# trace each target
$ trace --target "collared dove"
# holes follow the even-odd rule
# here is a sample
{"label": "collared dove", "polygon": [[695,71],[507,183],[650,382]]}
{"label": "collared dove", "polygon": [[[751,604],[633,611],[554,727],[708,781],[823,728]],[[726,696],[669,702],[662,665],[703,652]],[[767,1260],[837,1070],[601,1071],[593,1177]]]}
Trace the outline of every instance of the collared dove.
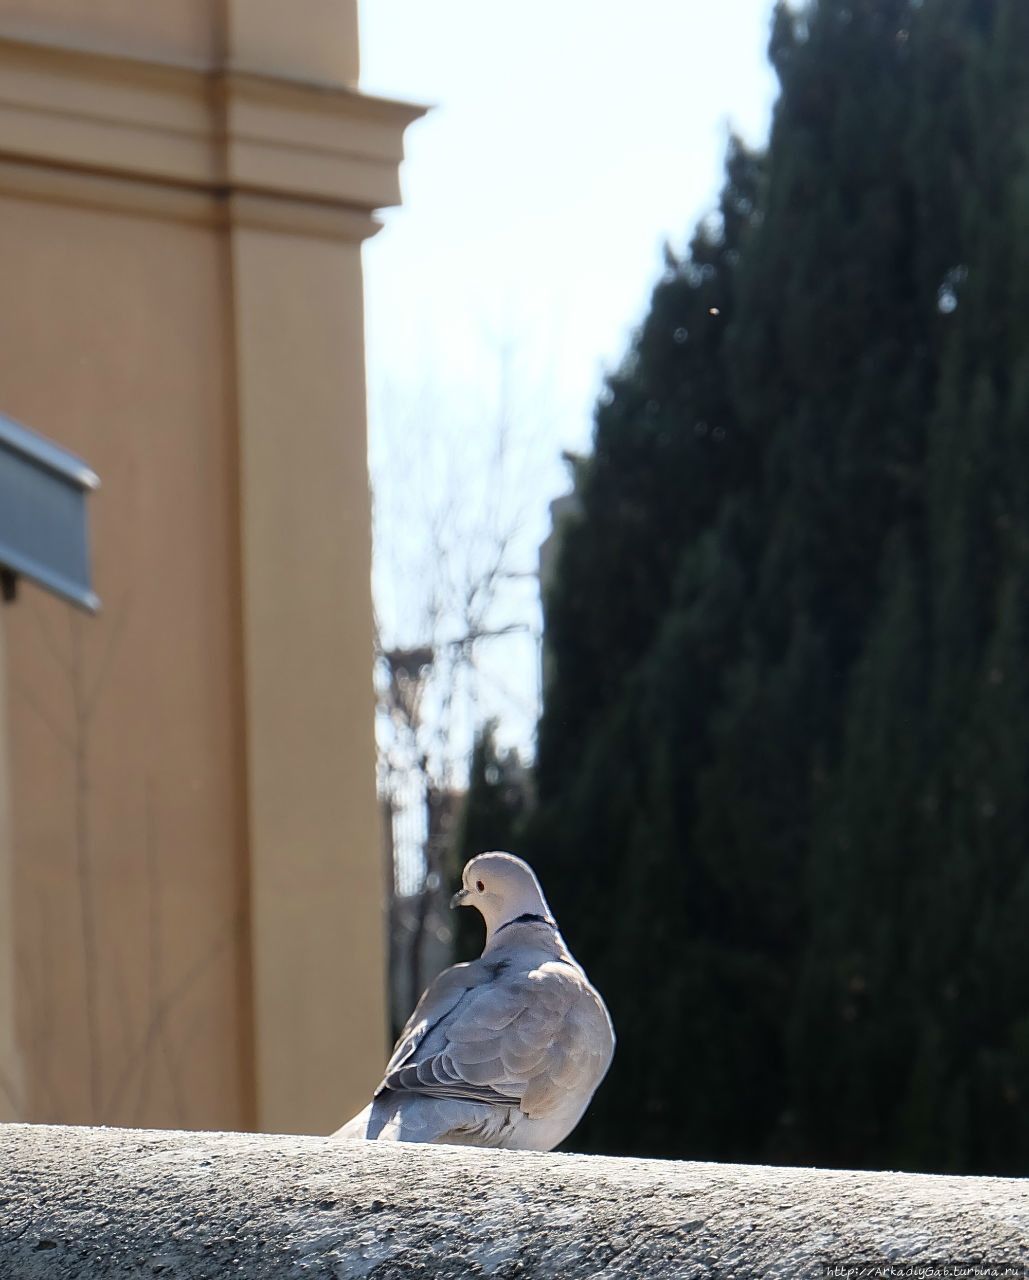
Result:
{"label": "collared dove", "polygon": [[332,1136],[387,1141],[409,1141],[539,1150],[554,1148],[577,1124],[609,1066],[614,1051],[614,1031],[604,1003],[566,947],[530,865],[508,853],[489,852],[471,859],[464,868],[461,887],[450,904],[477,906],[486,923],[486,940],[480,959],[447,968],[429,985],[402,1031],[371,1104]]}

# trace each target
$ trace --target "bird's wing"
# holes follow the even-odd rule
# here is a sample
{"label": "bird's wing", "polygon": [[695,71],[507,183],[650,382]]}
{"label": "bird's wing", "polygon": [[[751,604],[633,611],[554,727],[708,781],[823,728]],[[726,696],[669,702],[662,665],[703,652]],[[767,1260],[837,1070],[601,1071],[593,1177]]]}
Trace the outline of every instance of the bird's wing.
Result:
{"label": "bird's wing", "polygon": [[385,1070],[385,1078],[380,1088],[384,1088],[390,1074],[412,1058],[427,1035],[431,1033],[440,1022],[450,1014],[469,991],[488,979],[488,975],[483,973],[480,960],[454,965],[443,971],[428,985],[401,1031]]}
{"label": "bird's wing", "polygon": [[485,971],[474,986],[465,986],[444,1012],[402,1057],[399,1044],[380,1090],[517,1107],[531,1117],[544,1116],[561,1105],[570,1094],[586,1088],[591,1094],[610,1060],[613,1043],[608,1017],[597,995],[577,966],[558,961],[549,961],[527,971],[477,961]]}

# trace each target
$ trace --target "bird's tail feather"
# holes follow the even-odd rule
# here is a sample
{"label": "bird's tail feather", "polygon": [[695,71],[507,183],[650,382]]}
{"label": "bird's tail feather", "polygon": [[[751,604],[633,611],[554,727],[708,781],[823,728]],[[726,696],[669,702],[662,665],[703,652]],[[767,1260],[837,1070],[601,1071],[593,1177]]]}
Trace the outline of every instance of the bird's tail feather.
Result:
{"label": "bird's tail feather", "polygon": [[347,1122],[331,1135],[335,1139],[353,1139],[360,1140],[368,1137],[368,1124],[371,1116],[372,1104],[368,1104],[362,1111]]}

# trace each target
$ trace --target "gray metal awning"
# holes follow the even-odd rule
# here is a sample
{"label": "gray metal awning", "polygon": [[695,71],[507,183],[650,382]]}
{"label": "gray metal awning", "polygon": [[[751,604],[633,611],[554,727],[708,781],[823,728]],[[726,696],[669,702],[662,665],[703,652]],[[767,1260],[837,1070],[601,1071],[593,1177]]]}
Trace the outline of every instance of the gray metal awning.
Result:
{"label": "gray metal awning", "polygon": [[99,597],[93,592],[85,495],[100,484],[97,475],[81,459],[38,434],[0,414],[0,569],[24,577],[92,614],[100,608]]}

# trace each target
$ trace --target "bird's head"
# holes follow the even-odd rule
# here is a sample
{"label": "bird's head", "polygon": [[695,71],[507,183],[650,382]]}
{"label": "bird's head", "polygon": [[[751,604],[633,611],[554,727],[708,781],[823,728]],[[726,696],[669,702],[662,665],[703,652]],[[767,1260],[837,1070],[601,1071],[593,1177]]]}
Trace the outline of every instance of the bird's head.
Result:
{"label": "bird's head", "polygon": [[553,920],[536,876],[531,867],[521,859],[504,852],[487,852],[474,857],[466,864],[462,876],[462,888],[453,895],[451,906],[475,906],[481,913],[486,923],[487,943],[495,931],[523,916],[542,919],[552,924]]}

